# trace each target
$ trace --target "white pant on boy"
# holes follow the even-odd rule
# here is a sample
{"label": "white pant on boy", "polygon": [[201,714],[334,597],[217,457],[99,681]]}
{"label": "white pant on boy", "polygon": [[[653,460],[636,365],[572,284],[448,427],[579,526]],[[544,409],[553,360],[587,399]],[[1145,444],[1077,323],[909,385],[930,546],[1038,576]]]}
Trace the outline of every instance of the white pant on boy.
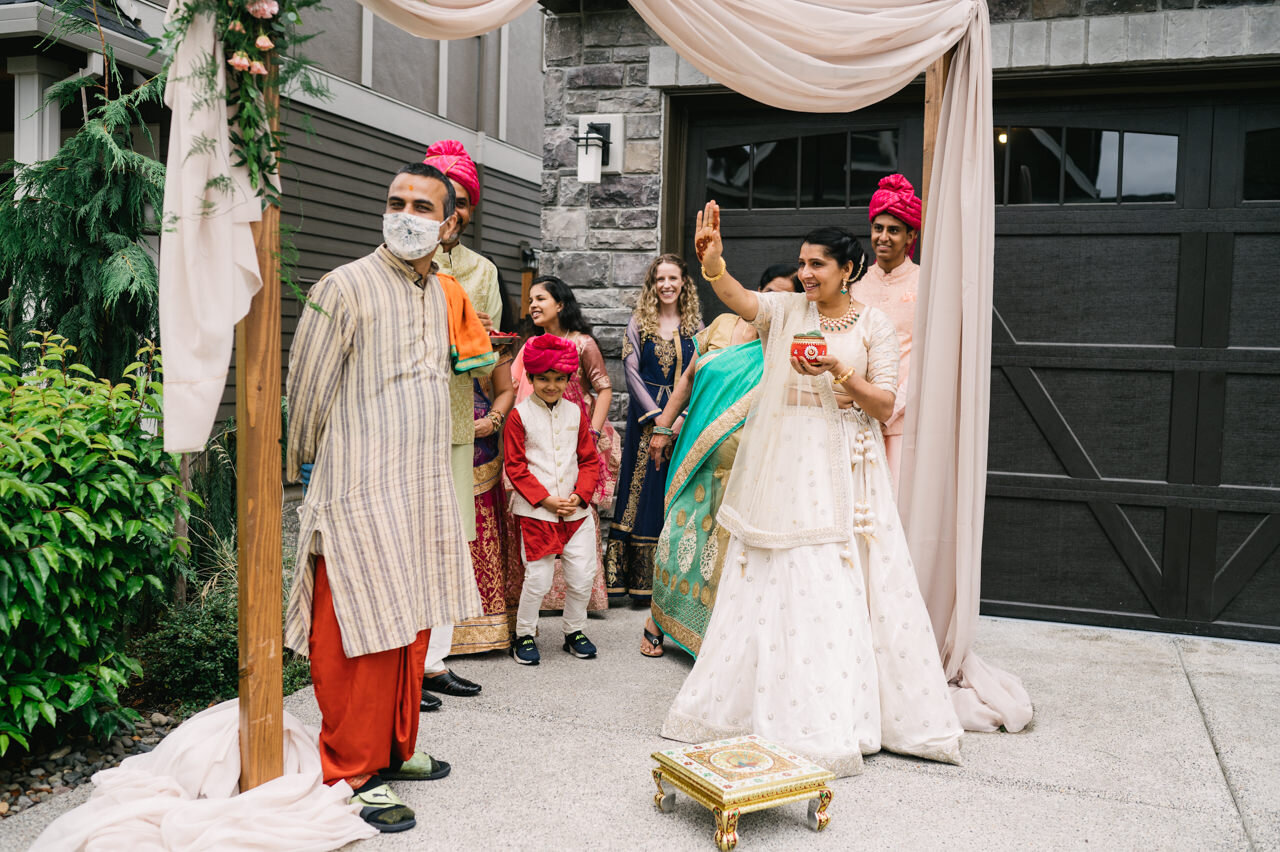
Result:
{"label": "white pant on boy", "polygon": [[[566,588],[563,615],[563,631],[565,635],[581,630],[585,626],[587,609],[597,566],[596,523],[593,514],[587,514],[581,525],[565,546],[561,561]],[[526,568],[516,621],[515,632],[517,636],[535,636],[541,602],[552,586],[556,555],[552,554],[531,562],[521,554]]]}

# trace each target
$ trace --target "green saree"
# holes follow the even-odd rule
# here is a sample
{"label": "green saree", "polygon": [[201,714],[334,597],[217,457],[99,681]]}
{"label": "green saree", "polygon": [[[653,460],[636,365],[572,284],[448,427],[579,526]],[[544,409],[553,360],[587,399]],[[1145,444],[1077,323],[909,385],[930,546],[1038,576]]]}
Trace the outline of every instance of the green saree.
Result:
{"label": "green saree", "polygon": [[745,421],[763,369],[762,345],[758,340],[701,354],[696,366],[686,421],[674,447],[666,493],[664,526],[656,547],[651,611],[656,625],[682,649],[697,657],[714,602],[727,536],[714,521],[737,450],[741,428]]}

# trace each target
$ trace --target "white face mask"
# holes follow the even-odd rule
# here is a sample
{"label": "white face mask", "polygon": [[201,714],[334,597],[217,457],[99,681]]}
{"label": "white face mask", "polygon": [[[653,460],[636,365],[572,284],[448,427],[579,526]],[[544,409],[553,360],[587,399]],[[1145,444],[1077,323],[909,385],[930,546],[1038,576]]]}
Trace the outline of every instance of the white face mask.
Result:
{"label": "white face mask", "polygon": [[405,212],[384,213],[383,220],[383,238],[390,252],[401,260],[410,261],[420,259],[432,253],[438,245],[443,223],[439,221],[425,218]]}

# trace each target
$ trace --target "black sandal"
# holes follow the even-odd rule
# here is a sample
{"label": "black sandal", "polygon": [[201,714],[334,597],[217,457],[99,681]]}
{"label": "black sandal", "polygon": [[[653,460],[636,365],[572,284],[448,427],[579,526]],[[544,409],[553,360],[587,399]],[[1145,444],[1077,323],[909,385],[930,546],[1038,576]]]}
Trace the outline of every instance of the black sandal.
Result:
{"label": "black sandal", "polygon": [[648,643],[651,648],[660,653],[646,653],[642,647],[642,656],[653,658],[659,658],[664,656],[663,643],[664,639],[664,635],[660,629],[657,634],[650,632],[647,627],[642,628],[644,641]]}

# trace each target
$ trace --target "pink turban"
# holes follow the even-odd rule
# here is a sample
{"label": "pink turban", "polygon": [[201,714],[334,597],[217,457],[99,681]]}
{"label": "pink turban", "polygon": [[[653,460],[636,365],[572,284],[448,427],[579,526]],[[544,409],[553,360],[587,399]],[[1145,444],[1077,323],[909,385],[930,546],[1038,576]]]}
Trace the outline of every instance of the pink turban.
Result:
{"label": "pink turban", "polygon": [[461,142],[454,140],[443,140],[433,144],[428,148],[423,162],[437,168],[448,177],[462,185],[467,191],[472,206],[479,204],[480,190],[478,174],[475,164],[469,156]]}
{"label": "pink turban", "polygon": [[902,174],[894,174],[882,178],[879,183],[879,187],[870,200],[869,220],[873,221],[880,213],[888,213],[896,217],[913,229],[918,231],[921,227],[922,211],[920,199],[916,196],[910,182]]}
{"label": "pink turban", "polygon": [[[869,220],[873,221],[880,213],[889,213],[914,230],[920,231],[922,219],[922,206],[910,182],[902,174],[893,174],[880,179],[877,191],[871,197],[869,208]],[[915,240],[906,247],[908,258],[914,252]]]}
{"label": "pink turban", "polygon": [[575,344],[563,338],[549,334],[543,334],[529,339],[524,348],[523,359],[525,370],[531,376],[553,370],[571,375],[577,370],[579,363],[578,352]]}

